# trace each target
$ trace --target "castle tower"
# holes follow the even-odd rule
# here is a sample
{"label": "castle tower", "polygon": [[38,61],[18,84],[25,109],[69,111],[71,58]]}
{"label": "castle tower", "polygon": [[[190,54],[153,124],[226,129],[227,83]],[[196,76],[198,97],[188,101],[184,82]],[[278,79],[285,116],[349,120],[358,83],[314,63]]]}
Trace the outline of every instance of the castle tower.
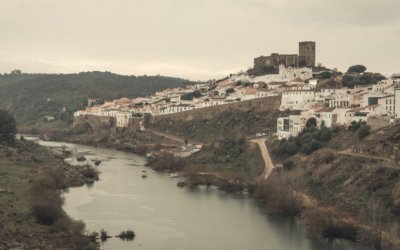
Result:
{"label": "castle tower", "polygon": [[298,61],[299,67],[315,67],[316,55],[316,43],[311,41],[305,41],[303,42],[299,42],[299,59]]}

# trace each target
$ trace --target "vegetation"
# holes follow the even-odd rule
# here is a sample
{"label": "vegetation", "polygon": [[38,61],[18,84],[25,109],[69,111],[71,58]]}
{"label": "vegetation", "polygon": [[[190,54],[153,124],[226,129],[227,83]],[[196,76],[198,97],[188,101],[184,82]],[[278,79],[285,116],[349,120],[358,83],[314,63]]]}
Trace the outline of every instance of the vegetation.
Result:
{"label": "vegetation", "polygon": [[110,100],[122,97],[130,97],[130,98],[149,95],[161,89],[176,87],[182,87],[193,83],[189,81],[176,78],[158,76],[126,76],[118,75],[108,72],[86,72],[77,74],[10,74],[0,75],[0,107],[11,112],[15,115],[17,121],[21,127],[26,127],[44,123],[44,116],[54,116],[56,120],[52,126],[62,126],[72,121],[73,117],[73,112],[86,107],[88,98],[97,98],[101,100]]}
{"label": "vegetation", "polygon": [[300,134],[296,137],[292,137],[287,140],[284,139],[278,142],[276,142],[272,149],[273,153],[280,157],[284,157],[294,155],[298,153],[309,154],[323,147],[332,137],[332,129],[321,125],[321,129],[315,126],[316,122],[314,118],[311,118],[307,121],[306,126]]}
{"label": "vegetation", "polygon": [[0,110],[0,143],[7,144],[13,144],[15,139],[15,136],[17,131],[16,127],[16,123],[14,117],[6,111],[2,110]]}
{"label": "vegetation", "polygon": [[107,240],[107,239],[111,237],[109,236],[107,231],[103,229],[101,229],[100,234],[100,240],[103,242]]}
{"label": "vegetation", "polygon": [[365,126],[360,127],[357,133],[359,139],[362,140],[367,136],[369,135],[371,128],[369,125],[365,125]]}
{"label": "vegetation", "polygon": [[[11,249],[43,249],[47,250],[68,248],[76,250],[81,249],[98,249],[96,245],[91,242],[89,238],[84,235],[85,231],[85,227],[83,223],[78,221],[73,221],[62,211],[62,199],[60,198],[59,187],[64,186],[67,181],[64,180],[65,176],[59,173],[53,172],[49,169],[45,170],[34,163],[19,159],[18,163],[14,162],[14,155],[10,155],[8,160],[0,160],[0,185],[1,189],[0,198],[0,221],[1,225],[0,230],[0,249]],[[22,158],[26,151],[19,151]],[[17,145],[16,149],[21,150],[17,141]],[[0,146],[1,159],[3,150]],[[34,152],[38,155],[38,150]],[[7,241],[8,245],[2,245],[6,243]],[[57,182],[61,179],[61,183]],[[36,176],[34,179],[32,175]]]}
{"label": "vegetation", "polygon": [[354,88],[355,85],[364,85],[375,84],[384,79],[385,79],[385,77],[378,73],[370,73],[366,72],[361,75],[356,75],[350,74],[352,75],[347,74],[343,75],[342,82],[343,87]]}
{"label": "vegetation", "polygon": [[154,169],[158,171],[163,171],[172,172],[184,170],[183,169],[186,163],[182,158],[174,157],[172,154],[168,153],[162,153],[154,157],[150,158],[148,162],[148,165]]}
{"label": "vegetation", "polygon": [[136,235],[135,234],[132,230],[126,230],[128,231],[123,231],[116,237],[118,237],[124,240],[130,241],[134,239]]}
{"label": "vegetation", "polygon": [[357,135],[359,140],[363,140],[365,137],[369,135],[371,128],[365,121],[359,120],[358,122],[354,120],[348,128],[349,131],[353,132],[357,132]]}
{"label": "vegetation", "polygon": [[208,119],[195,118],[184,122],[166,118],[162,123],[152,124],[150,125],[156,130],[177,135],[179,137],[187,139],[190,141],[196,141],[206,143],[223,140],[227,138],[238,140],[247,136],[253,136],[257,133],[264,132],[266,128],[270,131],[276,131],[276,119],[280,116],[285,116],[296,112],[281,112],[274,110],[264,110],[258,111],[249,107],[249,111],[233,110],[229,110],[221,112],[216,112],[213,116]]}
{"label": "vegetation", "polygon": [[351,65],[347,71],[349,73],[362,73],[366,71],[368,69],[363,65],[353,65],[352,67]]}
{"label": "vegetation", "polygon": [[322,72],[317,75],[316,76],[317,79],[331,79],[331,78],[333,75],[334,74],[330,71],[324,71]]}
{"label": "vegetation", "polygon": [[277,74],[279,73],[279,69],[274,67],[275,66],[270,65],[266,65],[261,68],[252,68],[247,71],[248,74],[251,75],[255,76],[259,76],[267,74]]}
{"label": "vegetation", "polygon": [[[281,161],[283,168],[275,170],[269,178],[256,188],[255,194],[272,213],[294,214],[298,213],[315,236],[327,238],[343,238],[355,241],[361,242],[363,249],[398,249],[400,245],[400,231],[398,230],[400,223],[400,171],[393,157],[400,135],[400,125],[395,125],[372,132],[364,121],[353,122],[348,128],[334,128],[330,140],[324,144],[322,148],[307,155],[294,154],[276,155],[277,151],[271,150],[276,164]],[[280,143],[271,143],[275,150]],[[290,141],[296,142],[294,138]]]}
{"label": "vegetation", "polygon": [[200,91],[199,90],[195,90],[195,91],[188,93],[182,95],[181,98],[183,100],[193,100],[195,98],[201,97],[202,95]]}

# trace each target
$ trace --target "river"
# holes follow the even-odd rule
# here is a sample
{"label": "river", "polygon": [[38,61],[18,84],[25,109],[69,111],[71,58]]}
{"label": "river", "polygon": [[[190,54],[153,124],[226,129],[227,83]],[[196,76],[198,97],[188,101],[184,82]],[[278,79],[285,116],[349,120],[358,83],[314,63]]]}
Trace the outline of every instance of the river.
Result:
{"label": "river", "polygon": [[[355,243],[341,240],[313,240],[308,238],[304,225],[296,218],[267,215],[248,194],[228,194],[211,187],[201,187],[193,189],[185,188],[180,188],[176,186],[177,179],[171,179],[169,175],[155,172],[145,167],[145,158],[135,155],[107,149],[97,149],[92,147],[65,143],[39,141],[43,146],[58,147],[64,145],[73,152],[84,155],[90,160],[98,157],[103,161],[98,168],[101,172],[99,181],[90,186],[72,188],[64,194],[65,200],[64,210],[73,218],[85,222],[89,231],[98,231],[103,228],[107,230],[110,235],[116,235],[125,230],[132,229],[138,236],[132,241],[123,241],[117,238],[111,238],[101,245],[102,249],[109,250],[141,249],[146,250],[156,250],[160,249],[171,250],[252,250],[266,249],[277,250],[350,250],[359,249]],[[143,180],[141,171],[146,169],[148,177]]]}

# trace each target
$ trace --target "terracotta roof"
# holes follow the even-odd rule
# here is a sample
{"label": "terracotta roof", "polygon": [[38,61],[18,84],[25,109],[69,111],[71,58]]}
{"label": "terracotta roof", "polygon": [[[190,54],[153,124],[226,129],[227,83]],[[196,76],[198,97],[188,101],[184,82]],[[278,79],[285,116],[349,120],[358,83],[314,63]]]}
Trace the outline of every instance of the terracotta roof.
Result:
{"label": "terracotta roof", "polygon": [[323,108],[319,108],[315,110],[316,113],[329,112],[331,112],[335,110],[335,108],[331,107],[321,107]]}
{"label": "terracotta roof", "polygon": [[297,77],[294,79],[290,81],[293,82],[304,82],[304,80],[300,79],[302,78]]}

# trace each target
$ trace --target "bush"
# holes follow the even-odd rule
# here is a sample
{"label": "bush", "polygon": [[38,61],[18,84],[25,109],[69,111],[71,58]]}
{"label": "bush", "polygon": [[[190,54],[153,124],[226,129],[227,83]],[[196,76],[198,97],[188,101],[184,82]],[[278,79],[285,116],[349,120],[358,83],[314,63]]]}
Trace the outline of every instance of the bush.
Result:
{"label": "bush", "polygon": [[13,116],[6,111],[2,110],[0,110],[0,143],[9,144],[13,144],[15,140],[15,136],[17,131],[15,119]]}
{"label": "bush", "polygon": [[134,239],[136,235],[135,234],[132,230],[126,230],[128,231],[123,231],[116,237],[118,237],[124,240],[128,240],[129,241]]}
{"label": "bush", "polygon": [[298,136],[293,138],[289,138],[289,140],[281,140],[278,146],[275,146],[273,149],[274,154],[281,156],[290,156],[296,154],[300,152],[305,154],[309,154],[323,147],[326,143],[330,141],[332,137],[332,129],[322,126],[319,130],[314,124],[316,123],[310,118],[307,122],[308,124]]}
{"label": "bush", "polygon": [[94,169],[91,167],[90,166],[86,167],[83,171],[82,174],[85,178],[92,179],[97,179],[98,177],[98,172]]}
{"label": "bush", "polygon": [[357,133],[358,138],[361,140],[362,140],[369,135],[371,128],[370,126],[366,125],[361,127],[360,127]]}
{"label": "bush", "polygon": [[38,223],[46,225],[53,225],[57,220],[61,218],[63,214],[60,206],[49,201],[38,201],[40,202],[35,202],[32,206],[32,211],[36,218]]}
{"label": "bush", "polygon": [[313,163],[317,165],[326,164],[328,164],[334,161],[335,157],[333,150],[329,149],[322,149],[314,154],[314,156]]}
{"label": "bush", "polygon": [[101,228],[100,235],[100,240],[104,242],[105,241],[109,238],[111,237],[109,236],[108,235],[108,234],[106,230],[102,229]]}
{"label": "bush", "polygon": [[284,162],[283,165],[283,169],[287,171],[288,171],[292,170],[295,166],[294,162],[290,160],[288,160]]}
{"label": "bush", "polygon": [[175,157],[171,154],[167,153],[163,153],[155,157],[149,159],[148,164],[150,167],[158,171],[174,171],[181,171],[184,167],[186,165],[186,161],[181,158]]}

